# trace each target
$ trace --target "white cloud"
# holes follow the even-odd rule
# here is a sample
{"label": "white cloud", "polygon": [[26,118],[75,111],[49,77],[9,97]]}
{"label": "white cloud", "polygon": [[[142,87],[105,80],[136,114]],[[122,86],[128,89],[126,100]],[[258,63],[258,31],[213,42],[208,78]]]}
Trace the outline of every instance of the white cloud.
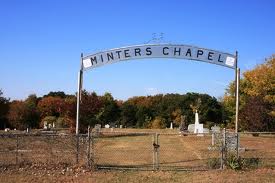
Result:
{"label": "white cloud", "polygon": [[148,87],[150,88],[145,88],[145,95],[155,95],[160,93],[158,89],[153,87]]}

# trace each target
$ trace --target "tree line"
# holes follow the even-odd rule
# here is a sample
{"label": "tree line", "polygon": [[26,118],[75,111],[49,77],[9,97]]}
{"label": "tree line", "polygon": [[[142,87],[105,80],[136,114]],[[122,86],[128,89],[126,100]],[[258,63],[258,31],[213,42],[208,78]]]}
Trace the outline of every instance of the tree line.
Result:
{"label": "tree line", "polygon": [[[171,122],[176,126],[179,126],[181,122],[181,116],[185,116],[185,126],[194,122],[194,106],[200,100],[200,104],[198,110],[200,118],[200,122],[209,128],[215,124],[229,128],[234,128],[235,118],[235,86],[233,81],[228,87],[223,97],[219,100],[207,94],[192,93],[180,94],[160,94],[153,96],[136,96],[124,101],[114,99],[110,92],[100,96],[94,92],[82,91],[80,110],[80,129],[84,132],[88,125],[93,126],[96,124],[104,125],[109,124],[126,127],[137,128],[164,128],[169,127]],[[0,129],[8,127],[22,130],[28,128],[42,128],[45,121],[56,124],[56,127],[65,128],[69,128],[74,132],[76,113],[76,95],[68,95],[61,91],[55,92],[50,92],[42,97],[38,97],[34,94],[30,95],[24,100],[15,100],[11,101],[3,96],[1,89],[0,92]],[[254,69],[244,72],[240,82],[240,109],[239,122],[241,131],[275,131],[275,60],[272,56],[262,64],[255,67]]]}
{"label": "tree line", "polygon": [[[192,108],[190,106],[194,104],[198,98],[200,99],[202,104],[199,111],[201,120],[210,125],[215,123],[222,124],[222,107],[215,97],[212,97],[206,94],[188,93],[183,95],[177,94],[161,94],[153,96],[146,96],[132,97],[125,101],[115,100],[110,93],[106,93],[102,96],[98,96],[95,92],[89,92],[87,90],[82,91],[80,109],[80,129],[86,129],[88,125],[93,126],[100,123],[103,127],[106,124],[112,124],[118,126],[137,128],[165,128],[169,126],[172,121],[177,127],[180,123],[181,115],[185,115],[187,120],[186,126],[190,123],[194,123],[194,116]],[[6,115],[2,115],[1,122],[1,128],[7,127],[20,129],[33,128],[42,128],[44,121],[55,123],[57,127],[74,129],[75,125],[76,109],[76,95],[68,95],[61,91],[58,92],[52,92],[40,98],[33,94],[29,96],[26,100],[20,101],[16,100],[9,102],[9,100],[2,97],[3,101],[3,107],[5,107]]]}

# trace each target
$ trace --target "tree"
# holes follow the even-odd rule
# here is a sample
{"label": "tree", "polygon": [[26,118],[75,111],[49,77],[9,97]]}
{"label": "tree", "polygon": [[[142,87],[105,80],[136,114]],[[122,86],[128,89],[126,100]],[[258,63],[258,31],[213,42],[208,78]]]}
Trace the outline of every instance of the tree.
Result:
{"label": "tree", "polygon": [[159,116],[158,115],[155,119],[150,122],[149,128],[156,129],[161,129],[166,128],[166,120],[163,118]]}
{"label": "tree", "polygon": [[18,129],[23,130],[24,130],[27,128],[38,128],[39,126],[39,115],[38,113],[36,103],[37,105],[37,99],[36,95],[32,94],[24,101],[12,101],[10,104],[10,109],[8,115],[8,119],[11,126]]}
{"label": "tree", "polygon": [[53,91],[49,92],[48,94],[43,96],[43,98],[50,97],[48,96],[55,97],[66,98],[67,96],[63,91],[51,92]]}
{"label": "tree", "polygon": [[275,117],[275,58],[274,56],[266,60],[264,64],[259,65],[254,69],[250,71],[248,71],[244,73],[245,83],[244,93],[249,96],[257,97],[261,97],[266,102],[273,106],[272,107],[268,113],[270,115],[274,117]]}
{"label": "tree", "polygon": [[41,98],[43,99],[38,102],[38,109],[40,113],[41,118],[43,118],[47,116],[54,116],[58,117],[62,115],[61,114],[65,112],[65,106],[64,101],[63,99],[59,97],[55,97],[49,96],[50,97]]}
{"label": "tree", "polygon": [[64,100],[64,111],[62,115],[64,122],[61,123],[63,123],[63,127],[70,127],[73,132],[75,131],[74,126],[75,128],[76,118],[76,96],[67,96]]}
{"label": "tree", "polygon": [[137,108],[136,106],[131,104],[127,102],[125,102],[121,107],[121,120],[120,118],[121,125],[129,127],[134,127],[136,124],[136,116]]}
{"label": "tree", "polygon": [[97,115],[100,111],[100,110],[103,106],[102,100],[100,100],[100,99],[95,92],[90,93],[85,90],[83,92],[82,90],[80,109],[80,110],[79,131],[84,132],[86,131],[88,126],[90,125],[92,127],[96,124],[100,123],[99,119],[98,119]]}
{"label": "tree", "polygon": [[152,113],[150,109],[150,108],[143,106],[137,106],[137,108],[136,115],[135,115],[137,123],[136,122],[136,127],[139,128],[147,128],[145,127],[149,124],[147,124],[152,117]]}
{"label": "tree", "polygon": [[181,123],[181,119],[182,113],[181,109],[178,108],[172,112],[171,117],[172,120],[178,127]]}
{"label": "tree", "polygon": [[34,94],[32,94],[28,96],[28,97],[24,102],[24,103],[26,107],[26,112],[25,116],[27,123],[26,125],[29,127],[34,128],[38,128],[39,126],[39,120],[40,118],[39,113],[37,109],[38,99],[36,95]]}
{"label": "tree", "polygon": [[[262,128],[259,128],[259,124],[262,124],[262,126],[265,126],[266,120],[270,118],[265,115],[269,115],[274,121],[275,115],[275,60],[274,56],[265,61],[263,64],[257,66],[253,69],[243,73],[243,77],[240,81],[240,119],[240,123],[239,123],[243,130],[253,130],[251,131],[263,130]],[[224,109],[223,115],[227,120],[231,122],[231,126],[233,126],[235,115],[235,95],[234,97],[235,85],[233,81],[227,89],[222,101]],[[267,120],[270,124],[266,125],[267,128],[265,130],[274,130],[274,124],[271,120]],[[258,119],[254,122],[258,124],[250,124],[253,122],[253,118]],[[261,111],[264,113],[259,113],[256,109]],[[255,103],[255,106],[251,105]]]}
{"label": "tree", "polygon": [[268,111],[270,110],[271,106],[265,101],[261,97],[257,96],[258,97],[249,97],[247,100],[245,105],[240,112],[240,129],[242,130],[255,131],[274,131],[275,129],[275,120],[272,116],[268,115]]}
{"label": "tree", "polygon": [[17,129],[22,130],[26,129],[28,127],[27,122],[27,108],[23,101],[12,101],[10,104],[10,109],[8,115],[8,119],[11,126],[12,127]]}
{"label": "tree", "polygon": [[3,98],[3,93],[0,89],[0,129],[2,129],[8,127],[8,123],[7,116],[9,109],[9,99],[8,99],[4,97]]}
{"label": "tree", "polygon": [[110,93],[105,93],[104,96],[100,97],[101,101],[102,99],[103,107],[102,106],[101,110],[97,117],[101,122],[102,125],[106,124],[115,123],[117,124],[119,122],[117,122],[119,118],[120,114],[120,110],[118,105],[116,101],[115,101]]}

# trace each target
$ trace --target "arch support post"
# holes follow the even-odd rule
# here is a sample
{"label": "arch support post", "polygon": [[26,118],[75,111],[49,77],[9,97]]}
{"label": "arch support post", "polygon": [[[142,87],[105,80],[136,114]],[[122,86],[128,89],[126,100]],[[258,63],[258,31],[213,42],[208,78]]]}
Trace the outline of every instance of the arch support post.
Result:
{"label": "arch support post", "polygon": [[81,52],[80,65],[80,69],[78,73],[78,82],[77,97],[77,105],[76,120],[76,135],[80,134],[79,133],[79,120],[80,110],[81,94],[82,89],[83,77],[83,55]]}
{"label": "arch support post", "polygon": [[235,133],[238,133],[238,129],[239,113],[239,87],[240,83],[239,85],[240,79],[240,67],[239,69],[237,65],[238,61],[237,63],[238,59],[238,52],[236,52],[236,63],[235,78],[235,98],[236,102],[235,117]]}

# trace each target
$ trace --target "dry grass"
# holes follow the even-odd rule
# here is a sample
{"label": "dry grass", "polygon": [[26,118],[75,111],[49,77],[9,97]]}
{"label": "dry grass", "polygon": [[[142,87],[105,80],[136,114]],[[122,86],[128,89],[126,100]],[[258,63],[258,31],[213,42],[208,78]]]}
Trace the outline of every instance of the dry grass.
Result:
{"label": "dry grass", "polygon": [[105,171],[72,173],[68,172],[64,174],[59,173],[62,171],[45,171],[41,173],[41,171],[23,171],[25,170],[15,171],[16,170],[10,171],[0,172],[0,182],[6,183],[23,182],[59,182],[98,183],[156,183],[165,183],[172,182],[176,183],[189,182],[194,182],[221,183],[219,182],[228,183],[233,183],[237,182],[244,183],[256,183],[254,182],[268,183],[275,182],[275,169],[256,169],[258,170],[244,171],[221,170],[199,171],[158,171],[154,172],[150,171]]}

